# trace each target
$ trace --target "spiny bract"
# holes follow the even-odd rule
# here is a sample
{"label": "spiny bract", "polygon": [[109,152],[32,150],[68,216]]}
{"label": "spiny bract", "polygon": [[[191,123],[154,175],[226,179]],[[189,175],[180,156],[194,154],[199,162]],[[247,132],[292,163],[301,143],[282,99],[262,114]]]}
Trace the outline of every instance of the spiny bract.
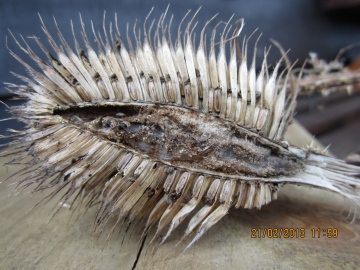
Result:
{"label": "spiny bract", "polygon": [[[181,240],[185,240],[195,232],[189,247],[232,208],[260,208],[276,198],[279,185],[286,183],[309,185],[334,191],[359,204],[359,180],[353,176],[360,173],[360,168],[314,152],[293,147],[282,141],[284,132],[293,114],[297,87],[293,86],[290,92],[284,85],[290,85],[290,67],[284,75],[278,76],[280,60],[269,74],[266,60],[267,50],[258,75],[255,69],[256,45],[249,69],[247,55],[248,40],[244,40],[240,54],[236,40],[243,26],[242,20],[231,30],[231,22],[217,25],[212,31],[210,39],[206,41],[205,28],[214,18],[207,22],[201,31],[199,45],[195,47],[193,28],[194,15],[183,29],[179,24],[177,42],[171,43],[170,34],[171,18],[169,25],[165,25],[166,12],[159,20],[153,38],[146,29],[145,19],[143,37],[134,26],[135,48],[128,37],[128,47],[124,44],[117,26],[110,25],[110,31],[104,30],[103,34],[93,32],[98,48],[98,53],[92,48],[83,21],[81,35],[87,49],[86,53],[81,49],[73,30],[76,51],[75,53],[58,29],[61,46],[52,37],[43,23],[42,27],[56,56],[52,55],[38,38],[33,39],[48,57],[48,62],[41,60],[23,39],[23,46],[14,38],[19,47],[40,67],[39,73],[9,49],[11,54],[28,70],[29,77],[18,75],[27,85],[9,85],[16,96],[28,99],[24,105],[10,108],[13,117],[26,123],[26,128],[13,134],[16,146],[3,155],[16,156],[9,164],[23,162],[23,168],[11,177],[25,177],[18,182],[18,188],[36,185],[35,191],[52,188],[51,196],[66,188],[62,203],[75,196],[74,202],[86,200],[88,206],[99,203],[94,230],[101,230],[110,219],[116,219],[116,224],[125,220],[130,223],[136,220],[145,220],[143,238],[152,226],[158,225],[153,240],[165,241],[176,227],[191,213],[191,218]],[[222,34],[216,40],[216,30],[223,25]],[[31,161],[23,161],[30,155]]]}

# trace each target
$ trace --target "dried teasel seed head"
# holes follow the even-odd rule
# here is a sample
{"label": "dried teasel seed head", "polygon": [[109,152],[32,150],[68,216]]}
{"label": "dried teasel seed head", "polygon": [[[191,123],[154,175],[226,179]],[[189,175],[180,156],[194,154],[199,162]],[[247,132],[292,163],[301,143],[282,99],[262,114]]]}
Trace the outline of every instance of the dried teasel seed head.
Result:
{"label": "dried teasel seed head", "polygon": [[[42,28],[55,54],[54,56],[37,37],[34,41],[49,57],[48,61],[41,61],[24,39],[21,43],[14,35],[14,42],[40,67],[39,72],[25,62],[9,48],[10,54],[24,66],[29,73],[28,77],[19,76],[26,85],[11,86],[16,96],[27,99],[25,105],[9,108],[13,116],[26,124],[24,131],[14,131],[12,144],[17,146],[2,155],[14,157],[12,163],[23,163],[23,168],[10,178],[19,178],[17,190],[33,185],[36,190],[51,189],[50,198],[61,190],[66,190],[61,202],[66,203],[73,197],[71,204],[86,201],[88,206],[98,204],[95,231],[100,231],[112,218],[119,222],[145,221],[142,240],[151,227],[157,226],[153,241],[160,239],[164,242],[187,216],[192,215],[181,241],[186,240],[195,233],[187,248],[233,208],[259,209],[277,197],[278,187],[284,184],[309,185],[338,193],[360,205],[360,180],[354,176],[360,173],[360,168],[307,149],[303,150],[283,142],[283,136],[294,111],[297,86],[293,84],[290,93],[278,75],[281,61],[277,63],[272,73],[267,72],[266,52],[258,75],[255,70],[255,54],[249,69],[247,61],[248,40],[244,40],[240,56],[236,41],[243,27],[243,21],[232,31],[230,21],[213,29],[210,39],[206,41],[205,28],[213,18],[202,28],[198,47],[193,42],[194,17],[182,21],[185,31],[179,26],[177,41],[173,43],[167,35],[164,14],[160,19],[152,37],[145,21],[143,36],[135,34],[135,48],[128,37],[128,47],[124,42],[116,24],[115,31],[104,28],[104,34],[92,32],[99,45],[98,54],[92,47],[81,19],[82,30],[81,35],[87,50],[81,49],[73,30],[76,53],[58,29],[61,45],[57,43],[42,22]],[[224,27],[219,41],[216,37],[216,31]],[[230,58],[225,57],[229,48]],[[291,73],[288,68],[286,77]]]}

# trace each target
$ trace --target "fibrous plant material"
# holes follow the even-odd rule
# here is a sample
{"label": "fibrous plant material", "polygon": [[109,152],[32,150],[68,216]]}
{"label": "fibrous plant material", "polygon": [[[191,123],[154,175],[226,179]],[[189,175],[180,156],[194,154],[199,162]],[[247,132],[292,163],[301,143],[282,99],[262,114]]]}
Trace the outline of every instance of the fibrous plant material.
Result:
{"label": "fibrous plant material", "polygon": [[335,60],[328,63],[324,59],[319,59],[317,53],[310,52],[308,62],[311,67],[308,69],[302,71],[303,75],[299,84],[299,93],[308,95],[318,91],[323,95],[327,95],[334,92],[346,91],[350,94],[354,92],[360,92],[360,71],[357,69],[355,70],[345,66],[339,59],[342,53],[346,50],[350,49],[355,46],[355,44],[344,48],[339,53]]}
{"label": "fibrous plant material", "polygon": [[[258,75],[256,71],[256,47],[248,63],[248,40],[244,40],[240,54],[236,40],[243,26],[242,20],[232,32],[230,21],[225,23],[218,41],[215,34],[220,24],[212,30],[212,36],[206,41],[205,28],[213,18],[201,29],[199,46],[194,45],[193,21],[196,14],[186,23],[183,18],[184,30],[179,25],[177,41],[172,43],[169,32],[171,22],[166,26],[166,12],[158,21],[154,36],[150,35],[145,19],[143,38],[134,27],[135,47],[129,38],[126,47],[116,24],[112,25],[101,34],[93,31],[93,36],[98,44],[97,52],[93,49],[83,22],[81,35],[87,50],[82,50],[73,31],[76,53],[58,30],[61,45],[54,40],[43,23],[43,29],[55,55],[37,38],[32,38],[48,57],[48,62],[38,57],[24,39],[21,44],[14,36],[15,43],[40,67],[40,72],[26,63],[10,49],[10,53],[28,70],[29,77],[18,75],[27,85],[9,85],[10,90],[19,97],[28,99],[24,105],[10,108],[13,117],[27,124],[24,130],[14,132],[14,147],[4,154],[15,158],[8,164],[23,163],[23,169],[14,174],[13,178],[24,177],[18,183],[17,189],[35,185],[35,191],[51,189],[50,197],[65,189],[61,203],[86,202],[87,207],[98,204],[94,231],[100,231],[113,218],[118,223],[144,222],[143,239],[151,227],[157,226],[153,240],[164,242],[187,216],[192,215],[181,240],[189,240],[188,248],[233,208],[258,209],[276,199],[278,188],[285,183],[314,186],[341,194],[355,204],[360,204],[359,191],[360,181],[353,176],[360,173],[360,168],[321,154],[312,149],[299,150],[281,139],[293,115],[298,86],[294,84],[289,92],[287,83],[280,83],[291,75],[290,68],[279,76],[280,60],[270,74],[267,69],[266,52]],[[30,161],[23,160],[30,156]]]}

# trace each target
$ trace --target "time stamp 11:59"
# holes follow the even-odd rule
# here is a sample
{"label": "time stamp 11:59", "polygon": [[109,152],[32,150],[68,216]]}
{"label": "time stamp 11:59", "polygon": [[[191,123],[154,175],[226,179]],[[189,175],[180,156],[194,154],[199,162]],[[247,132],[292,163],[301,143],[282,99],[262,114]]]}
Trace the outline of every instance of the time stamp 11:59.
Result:
{"label": "time stamp 11:59", "polygon": [[337,228],[313,228],[309,229],[301,228],[251,228],[251,238],[303,238],[307,237],[316,238],[338,238],[339,233]]}

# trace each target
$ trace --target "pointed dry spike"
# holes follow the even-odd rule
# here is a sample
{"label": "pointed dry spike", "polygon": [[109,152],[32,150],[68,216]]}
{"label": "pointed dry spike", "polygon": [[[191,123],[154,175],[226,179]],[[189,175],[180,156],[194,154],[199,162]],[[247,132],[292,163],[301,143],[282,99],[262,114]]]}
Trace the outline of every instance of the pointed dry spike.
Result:
{"label": "pointed dry spike", "polygon": [[[95,180],[94,184],[103,186],[102,185],[101,181],[95,181],[99,178],[102,179],[106,179],[108,174],[110,176],[115,169],[114,163],[115,165],[121,155],[121,151],[115,147],[111,146],[105,151],[101,153],[103,153],[97,160],[96,158],[95,162],[88,168],[81,168],[76,171],[71,168],[64,172],[66,178],[68,175],[68,180],[74,182],[73,188],[77,189],[83,186],[87,182],[91,179]],[[100,157],[104,157],[105,155],[106,159],[102,160]],[[105,176],[102,177],[101,175],[107,175]]]}
{"label": "pointed dry spike", "polygon": [[149,228],[156,222],[157,222],[165,211],[168,206],[165,196],[161,196],[161,198],[153,208],[151,211],[151,212],[148,217],[145,227],[144,232]]}
{"label": "pointed dry spike", "polygon": [[132,156],[131,160],[127,162],[127,156],[126,155],[124,159],[123,157],[118,161],[122,162],[125,158],[127,163],[123,169],[123,170],[111,179],[111,183],[108,184],[103,191],[104,196],[106,193],[106,198],[108,202],[116,201],[118,197],[118,193],[119,195],[127,189],[132,185],[132,181],[129,181],[129,179],[133,173],[139,165],[141,163],[142,159],[137,156]]}
{"label": "pointed dry spike", "polygon": [[224,33],[226,29],[226,28],[230,21],[232,17],[231,17],[229,21],[226,25],[223,33],[221,36],[220,45],[217,62],[218,78],[219,82],[219,86],[221,89],[221,100],[220,117],[226,118],[225,117],[225,115],[227,107],[227,91],[228,87],[227,82],[227,70],[228,70],[225,51]]}
{"label": "pointed dry spike", "polygon": [[105,156],[100,156],[96,153],[94,156],[95,162],[91,164],[90,169],[87,169],[76,177],[76,181],[74,187],[74,188],[81,187],[81,189],[87,188],[92,191],[93,196],[97,198],[99,197],[103,189],[105,182],[116,173],[116,165],[118,161],[122,158],[123,152],[115,147],[110,147],[108,151],[105,153],[108,157],[104,162],[101,158]]}
{"label": "pointed dry spike", "polygon": [[[125,45],[122,41],[119,30],[117,26],[117,21],[116,24],[117,31],[119,36],[117,41],[117,48],[120,53],[116,53],[115,56],[120,67],[124,78],[126,86],[123,91],[124,91],[124,95],[127,101],[135,100],[135,101],[139,98],[137,92],[141,93],[142,96],[144,96],[144,100],[148,100],[150,99],[146,91],[146,87],[142,85],[141,80],[141,74],[135,54],[133,50],[130,38],[128,36],[127,38],[129,46],[129,51],[126,50]],[[131,84],[128,82],[131,81]]]}
{"label": "pointed dry spike", "polygon": [[245,125],[253,127],[251,124],[252,124],[254,115],[256,100],[256,70],[255,72],[256,66],[256,61],[257,44],[261,36],[260,34],[257,40],[256,40],[254,48],[252,64],[251,65],[248,76],[248,83],[250,95],[250,107],[248,108],[249,112],[248,117],[246,117],[245,121]]}
{"label": "pointed dry spike", "polygon": [[271,195],[271,184],[266,183],[265,186],[265,199],[264,204],[266,205],[270,203],[271,201],[272,196]]}
{"label": "pointed dry spike", "polygon": [[248,185],[248,190],[246,196],[247,196],[246,201],[244,205],[244,208],[248,209],[252,209],[254,206],[254,202],[257,191],[258,191],[255,183],[252,183]]}
{"label": "pointed dry spike", "polygon": [[171,64],[171,60],[172,62],[171,55],[169,59],[166,59],[164,53],[163,55],[162,47],[159,35],[159,31],[157,31],[157,37],[156,54],[158,62],[159,68],[161,70],[161,74],[164,74],[160,78],[162,92],[166,103],[171,103],[175,102],[175,94],[173,90],[173,86],[171,81],[170,80],[169,72],[168,67],[170,67],[172,63]]}
{"label": "pointed dry spike", "polygon": [[[191,91],[187,94],[191,95],[191,106],[197,109],[199,109],[199,98],[197,82],[195,67],[195,63],[196,59],[194,57],[194,51],[192,46],[190,37],[188,37],[185,47],[185,57],[187,69],[187,71],[189,78]],[[185,94],[186,96],[186,91]]]}
{"label": "pointed dry spike", "polygon": [[[252,113],[251,108],[252,107],[248,106],[245,114],[245,122],[246,120],[246,119],[250,119],[251,116],[249,115]],[[243,124],[247,127],[248,127],[250,126]]]}
{"label": "pointed dry spike", "polygon": [[[191,24],[200,9],[194,14],[193,18],[192,18],[189,23],[188,23],[185,35],[186,40],[185,42],[184,55],[187,73],[188,76],[190,81],[190,88],[191,90],[187,92],[185,90],[185,97],[186,99],[190,99],[192,101],[191,104],[192,105],[188,104],[188,105],[193,107],[197,109],[199,109],[198,97],[199,99],[197,81],[195,68],[196,66],[196,58],[193,57],[195,53],[192,45],[190,29]],[[186,97],[188,95],[192,96],[190,97]]]}
{"label": "pointed dry spike", "polygon": [[[109,45],[106,49],[106,54],[110,63],[111,68],[114,73],[115,73],[117,82],[119,84],[118,88],[120,99],[119,101],[123,101],[127,102],[130,101],[130,97],[126,82],[125,75],[125,69],[123,64],[118,53],[114,53],[116,52]],[[114,45],[116,43],[113,41],[112,32],[111,34],[111,41]],[[111,26],[110,24],[110,32],[112,31]],[[115,88],[114,91],[116,92]]]}
{"label": "pointed dry spike", "polygon": [[157,93],[154,91],[150,91],[147,84],[150,80],[150,76],[149,72],[145,72],[149,70],[148,65],[143,52],[142,45],[138,42],[136,48],[136,57],[137,67],[140,72],[140,81],[143,77],[145,79],[143,85],[144,88],[147,93],[148,97],[149,95],[150,100],[154,101],[157,100]]}
{"label": "pointed dry spike", "polygon": [[230,207],[229,205],[224,204],[219,206],[214,210],[211,213],[201,224],[201,225],[197,231],[195,236],[193,239],[185,249],[184,252],[192,246],[204,233],[214,225],[223,217],[227,214]]}
{"label": "pointed dry spike", "polygon": [[202,94],[203,102],[202,111],[206,113],[209,109],[208,93],[210,85],[209,78],[208,63],[206,55],[205,40],[204,34],[206,28],[209,24],[217,15],[216,13],[216,15],[212,17],[209,21],[207,21],[201,32],[200,41],[196,56],[196,60],[197,60],[200,77],[200,81],[202,85]]}
{"label": "pointed dry spike", "polygon": [[127,87],[126,80],[119,64],[118,63],[117,59],[113,51],[109,46],[106,50],[106,56],[109,62],[109,65],[112,71],[116,76],[116,80],[120,86],[116,89],[113,88],[116,98],[116,101],[125,101],[125,102],[130,100],[129,93]]}
{"label": "pointed dry spike", "polygon": [[[42,27],[41,27],[43,31],[47,37],[50,44],[57,54],[58,53],[63,52],[63,51],[58,45],[50,34],[45,25],[44,20],[43,22],[42,18],[38,12],[38,15],[42,25]],[[59,33],[61,34],[57,25],[57,23],[54,17],[53,17],[55,25],[57,28]],[[62,35],[60,35],[60,38],[62,38]]]}
{"label": "pointed dry spike", "polygon": [[236,118],[240,120],[240,124],[244,124],[247,108],[247,103],[248,83],[248,77],[247,62],[246,51],[243,57],[242,62],[239,69],[239,73],[238,78],[240,86],[241,98],[241,111],[239,112],[239,116],[236,116],[238,117]]}
{"label": "pointed dry spike", "polygon": [[217,68],[217,64],[215,52],[215,39],[216,29],[220,24],[219,22],[215,27],[212,32],[210,49],[209,56],[208,66],[209,70],[208,70],[210,81],[209,89],[210,88],[216,89],[219,85],[219,82]]}
{"label": "pointed dry spike", "polygon": [[[50,156],[54,153],[61,151],[62,151],[66,144],[64,143],[49,144],[47,148],[46,143],[48,142],[47,138],[45,138],[40,140],[30,148],[29,149],[29,154],[37,156],[37,160],[44,160]],[[69,140],[69,144],[73,143],[73,141],[76,137],[77,133],[72,133],[68,136],[64,136],[64,132],[58,132],[60,136],[61,135],[65,137],[65,138]],[[46,164],[44,167],[48,168],[52,166],[56,166],[53,164]],[[57,137],[58,134],[55,133],[52,137]],[[49,172],[50,175],[53,172]]]}
{"label": "pointed dry spike", "polygon": [[243,181],[242,180],[240,184],[238,184],[238,195],[237,193],[238,198],[236,204],[235,203],[235,208],[237,208],[244,207],[245,205],[246,199],[248,195],[247,194],[248,190],[248,186],[247,182]]}
{"label": "pointed dry spike", "polygon": [[220,179],[217,179],[213,180],[207,192],[206,199],[214,202],[210,205],[206,205],[201,208],[191,219],[186,230],[184,235],[180,241],[183,241],[188,235],[192,233],[199,223],[203,221],[214,208],[218,205],[217,201],[217,197],[220,191],[221,191],[221,186],[222,182]]}
{"label": "pointed dry spike", "polygon": [[166,170],[163,166],[154,170],[152,170],[154,163],[148,163],[147,162],[148,166],[144,167],[139,177],[129,188],[119,195],[115,204],[113,205],[114,209],[119,209],[121,210],[120,214],[123,216],[127,216],[130,211],[141,197],[147,189],[152,183],[152,182],[156,181],[160,174]]}
{"label": "pointed dry spike", "polygon": [[[99,88],[100,91],[103,98],[107,99],[110,98],[113,100],[115,98],[113,94],[113,92],[110,81],[104,69],[101,64],[99,59],[97,55],[93,49],[86,34],[85,27],[85,25],[82,20],[81,16],[80,16],[82,31],[83,40],[84,40],[86,47],[88,51],[88,58],[89,59],[85,59],[85,55],[81,55],[83,58],[83,64],[87,62],[87,60],[89,60],[91,67],[96,73],[96,75],[99,75],[104,84],[105,88]],[[93,24],[91,21],[91,23],[95,38],[97,38],[95,32],[93,28]],[[90,66],[86,69],[90,70]]]}
{"label": "pointed dry spike", "polygon": [[[67,144],[65,144],[63,149],[57,153],[47,158],[50,161],[47,163],[47,167],[48,166],[52,164],[55,166],[53,171],[59,171],[64,169],[63,167],[64,162],[67,166],[69,162],[71,164],[72,159],[68,157],[70,157],[74,156],[76,152],[68,147],[67,146],[66,148]],[[93,154],[99,158],[103,152],[107,151],[108,150],[110,146],[105,143],[99,145],[98,147],[94,145],[90,147],[89,152],[84,154],[85,156],[81,163],[77,164],[76,164],[71,168],[75,168],[78,166],[83,166],[91,164],[92,162],[96,162],[96,160],[90,160],[89,157],[92,157]],[[79,149],[74,148],[77,150]]]}
{"label": "pointed dry spike", "polygon": [[[85,39],[85,43],[86,47],[87,47],[89,60],[91,64],[94,69],[100,76],[105,86],[105,87],[102,92],[103,97],[106,99],[115,100],[115,95],[110,82],[108,74],[107,74],[105,69],[104,69],[98,56],[92,48],[90,44],[86,41],[88,39]],[[96,42],[99,43],[99,41],[94,29],[93,23],[91,21],[91,25],[92,29],[95,39]],[[84,25],[83,26],[83,34],[86,35]],[[101,52],[103,55],[102,51]]]}
{"label": "pointed dry spike", "polygon": [[[58,31],[58,34],[61,40],[61,41],[70,57],[70,60],[69,57],[65,55],[62,50],[56,50],[60,62],[65,66],[81,85],[83,87],[84,91],[81,92],[81,95],[86,96],[87,99],[96,100],[97,96],[93,94],[92,88],[91,86],[86,79],[86,78],[76,65],[77,62],[79,65],[79,60],[74,53],[67,42],[59,28],[55,19],[54,19],[56,27]],[[51,42],[54,42],[51,36],[47,30],[45,28],[45,33]],[[73,26],[71,22],[72,31],[73,30]],[[73,34],[73,35],[76,40],[74,33]]]}
{"label": "pointed dry spike", "polygon": [[163,243],[178,226],[195,208],[200,202],[207,189],[209,181],[205,180],[204,176],[199,176],[196,181],[193,188],[193,198],[183,206],[179,212],[174,216],[172,220],[169,228],[167,232],[162,241]]}
{"label": "pointed dry spike", "polygon": [[265,58],[264,61],[263,61],[260,73],[258,75],[256,82],[256,91],[260,94],[259,105],[261,107],[263,106],[264,92],[264,79],[265,65]]}
{"label": "pointed dry spike", "polygon": [[33,154],[39,155],[41,151],[43,151],[49,149],[48,153],[50,153],[53,151],[50,151],[51,147],[55,146],[58,144],[58,148],[61,142],[66,142],[79,135],[80,133],[77,129],[63,128],[55,133],[50,137],[46,137],[42,139],[37,140],[37,142],[30,147],[28,151]]}
{"label": "pointed dry spike", "polygon": [[111,179],[106,183],[104,188],[101,194],[105,197],[104,198],[108,196],[109,193],[112,193],[121,186],[123,181],[121,180],[127,175],[123,174],[124,167],[128,166],[134,166],[134,164],[129,165],[130,160],[132,160],[134,154],[130,153],[124,153],[124,154],[117,165],[117,167],[118,173]]}
{"label": "pointed dry spike", "polygon": [[178,42],[176,47],[175,52],[176,61],[178,65],[178,71],[182,80],[181,79],[180,83],[185,83],[185,82],[188,78],[187,70],[185,60],[184,51],[182,47],[181,42]]}
{"label": "pointed dry spike", "polygon": [[231,51],[231,55],[229,65],[229,78],[231,93],[231,104],[226,105],[230,107],[229,111],[229,115],[228,118],[234,120],[236,119],[236,111],[238,96],[238,90],[239,92],[238,86],[238,82],[237,75],[238,77],[237,64],[237,59],[235,47],[234,45]]}
{"label": "pointed dry spike", "polygon": [[[49,172],[49,176],[63,170],[69,166],[73,164],[81,158],[80,162],[82,163],[86,160],[90,158],[94,147],[93,144],[97,142],[97,141],[89,136],[79,136],[79,140],[74,141],[71,146],[79,150],[71,153],[71,158],[67,158],[66,156],[55,164],[47,163],[44,167]],[[43,156],[40,152],[38,155],[39,158],[46,159],[50,156],[47,152],[43,152]],[[65,144],[61,149],[66,149],[70,144]],[[77,166],[81,163],[79,163],[73,166]],[[56,151],[53,152],[56,153]]]}
{"label": "pointed dry spike", "polygon": [[27,54],[28,54],[31,59],[36,62],[38,66],[42,69],[43,73],[55,84],[59,87],[54,88],[57,88],[60,90],[62,95],[67,99],[68,103],[72,103],[81,102],[81,99],[74,89],[51,67],[50,67],[41,60],[31,49],[24,39],[23,40],[23,41],[27,47],[26,49],[20,45],[20,44],[16,39],[13,35],[13,37],[18,46]]}
{"label": "pointed dry spike", "polygon": [[198,230],[197,231],[195,236],[188,246],[185,248],[184,252],[194,244],[204,233],[219,221],[222,217],[226,215],[233,204],[233,199],[236,188],[236,181],[230,180],[226,181],[225,182],[219,196],[219,203],[223,203],[210,213],[210,214],[201,224]]}
{"label": "pointed dry spike", "polygon": [[[86,161],[82,161],[77,164],[70,166],[67,170],[63,171],[63,173],[59,179],[59,183],[67,181],[71,183],[71,189],[74,191],[79,188],[83,185],[85,181],[91,177],[91,175],[96,174],[100,169],[101,171],[101,167],[96,166],[95,160],[93,161],[87,161],[92,165],[88,167],[87,165],[89,165]],[[101,155],[104,154],[109,153],[109,160],[112,160],[113,156],[112,153],[110,156],[111,147],[106,147],[100,150],[103,150],[97,154]],[[93,151],[89,153],[88,157],[92,156],[95,152]],[[108,163],[107,162],[103,162],[103,166],[104,166]],[[97,167],[98,169],[95,168]]]}
{"label": "pointed dry spike", "polygon": [[33,39],[34,39],[40,48],[45,54],[52,65],[54,69],[55,69],[71,84],[74,79],[74,76],[56,59],[47,49],[41,42],[39,38],[35,37],[30,37]]}
{"label": "pointed dry spike", "polygon": [[[66,104],[67,100],[59,90],[57,85],[55,84],[45,76],[43,74],[39,73],[33,69],[27,64],[19,57],[8,48],[8,49],[10,53],[15,59],[19,61],[19,63],[23,65],[28,71],[34,80],[41,85],[43,90],[47,92],[43,94],[53,98],[59,104]],[[47,89],[55,89],[52,92]]]}
{"label": "pointed dry spike", "polygon": [[[300,79],[302,76],[302,72],[300,72],[298,80],[298,82],[294,84],[292,84],[292,79],[291,82],[292,86],[290,92],[288,92],[289,96],[289,100],[285,103],[288,103],[286,110],[282,119],[279,126],[279,130],[278,133],[275,138],[279,140],[282,140],[285,132],[291,120],[290,120],[293,116],[296,106],[297,95],[298,95],[300,89],[299,85]],[[287,76],[291,76],[291,68],[288,72]],[[306,61],[303,65],[302,69],[305,67]]]}
{"label": "pointed dry spike", "polygon": [[280,67],[281,61],[279,61],[275,67],[273,72],[268,81],[265,87],[264,94],[264,106],[268,109],[272,110],[273,108],[274,103],[276,94],[276,80],[279,67]]}
{"label": "pointed dry spike", "polygon": [[144,59],[146,59],[147,63],[148,70],[147,71],[152,77],[155,84],[155,89],[157,98],[158,99],[154,101],[164,102],[164,96],[161,90],[162,89],[161,87],[160,76],[163,76],[158,67],[157,59],[147,38],[145,38],[143,46]]}
{"label": "pointed dry spike", "polygon": [[264,88],[268,80],[268,71],[267,60],[267,56],[270,50],[270,47],[267,51],[265,47],[264,50],[264,56],[261,68],[261,70],[258,76],[256,83],[256,88],[260,95],[260,107],[263,108],[264,106]]}
{"label": "pointed dry spike", "polygon": [[145,228],[143,234],[144,235],[152,225],[158,221],[168,206],[165,196],[162,196],[162,197],[152,210],[147,220]]}
{"label": "pointed dry spike", "polygon": [[264,107],[268,109],[269,111],[266,122],[265,123],[261,130],[266,136],[268,136],[271,126],[274,107],[275,100],[277,95],[277,91],[276,78],[278,70],[280,65],[280,61],[279,61],[274,70],[265,87],[264,94]]}
{"label": "pointed dry spike", "polygon": [[169,74],[175,99],[175,103],[178,105],[181,105],[181,96],[178,78],[176,71],[176,69],[171,53],[167,40],[165,36],[163,36],[162,40],[161,51],[163,55],[167,62],[166,64],[167,70]]}
{"label": "pointed dry spike", "polygon": [[273,116],[272,123],[269,133],[269,138],[273,140],[278,133],[278,131],[281,119],[283,115],[285,107],[285,100],[286,92],[286,88],[284,87],[278,96],[276,101],[275,104],[274,112]]}
{"label": "pointed dry spike", "polygon": [[184,234],[184,235],[180,241],[181,242],[185,240],[195,229],[213,210],[219,203],[214,203],[211,205],[205,205],[192,217]]}
{"label": "pointed dry spike", "polygon": [[[189,181],[191,183],[194,179],[194,175],[191,174],[187,172],[184,172],[180,177],[175,189],[171,195],[175,195],[175,199],[171,199],[173,200],[173,202],[169,204],[169,205],[162,215],[158,223],[158,227],[156,232],[151,242],[159,238],[160,235],[163,231],[172,221],[177,213],[182,209],[184,202],[184,197],[188,195],[188,191],[190,187]],[[166,240],[166,236],[165,239],[163,238],[160,244],[161,244]],[[176,189],[178,189],[179,193],[177,193]]]}
{"label": "pointed dry spike", "polygon": [[[15,76],[19,78],[25,82],[37,93],[44,99],[46,99],[46,101],[42,101],[41,103],[44,103],[52,106],[53,107],[57,104],[61,103],[60,99],[56,96],[49,92],[50,91],[41,85],[37,84],[33,81],[23,76],[13,73],[11,73]],[[36,100],[38,99],[34,99],[30,98],[30,100]],[[7,106],[4,102],[5,106]],[[1,104],[1,100],[0,102]]]}
{"label": "pointed dry spike", "polygon": [[[76,77],[79,82],[83,85],[86,90],[88,86],[89,88],[89,93],[92,97],[92,102],[102,100],[102,96],[96,84],[88,70],[80,59],[70,48],[67,51],[70,59],[75,66],[79,71],[83,77],[85,79],[82,79],[80,75]],[[72,21],[71,24],[72,32],[74,39],[75,43],[79,53],[81,51],[78,44],[74,31]],[[67,48],[67,46],[64,47]]]}
{"label": "pointed dry spike", "polygon": [[188,10],[184,17],[182,19],[180,23],[179,24],[178,29],[178,33],[176,41],[176,45],[177,47],[178,43],[181,43],[181,29],[182,25],[186,18],[189,14],[191,11],[192,10]]}
{"label": "pointed dry spike", "polygon": [[265,195],[266,190],[265,183],[261,182],[258,185],[258,186],[254,201],[254,208],[258,209],[262,208],[260,207],[265,204],[266,200],[266,197],[265,199],[266,193]]}
{"label": "pointed dry spike", "polygon": [[133,204],[133,207],[126,207],[127,201],[122,209],[122,213],[127,213],[127,211],[130,211],[129,221],[131,222],[134,219],[138,219],[148,215],[151,211],[152,207],[155,206],[151,199],[155,195],[157,187],[163,182],[167,174],[166,171],[166,166],[162,166],[155,169],[152,167],[153,170],[150,172],[151,174],[145,178],[139,187],[132,185],[132,189],[136,188],[136,189],[129,199],[133,201],[130,205]]}
{"label": "pointed dry spike", "polygon": [[54,125],[40,131],[37,130],[32,133],[28,129],[28,136],[23,138],[23,141],[26,142],[30,142],[35,141],[59,131],[59,130],[64,128],[65,127],[64,124],[57,124],[59,125]]}
{"label": "pointed dry spike", "polygon": [[209,177],[205,177],[202,175],[200,175],[195,181],[193,188],[192,193],[193,198],[197,200],[201,200],[209,184]]}
{"label": "pointed dry spike", "polygon": [[[73,155],[79,149],[75,148],[71,148],[67,147],[66,148],[67,142],[62,146],[64,147],[59,149],[61,150],[54,153],[53,153],[49,156],[46,158],[47,162],[47,165],[54,164],[59,164],[60,161],[67,159]],[[91,148],[95,148],[93,149],[96,150],[100,149],[100,147],[104,147],[106,145],[105,141],[104,143],[100,143],[99,146],[95,145]]]}
{"label": "pointed dry spike", "polygon": [[130,153],[126,153],[119,161],[117,168],[118,173],[110,180],[106,186],[103,192],[105,194],[110,194],[109,197],[109,201],[113,200],[116,195],[117,190],[122,189],[120,190],[125,190],[124,186],[132,185],[130,184],[128,180],[133,173],[142,161],[139,157],[134,155]]}
{"label": "pointed dry spike", "polygon": [[209,205],[206,205],[201,208],[192,218],[189,223],[185,233],[181,240],[182,241],[190,234],[191,234],[198,225],[198,224],[202,222],[214,208],[218,205],[217,198],[221,190],[222,181],[220,179],[216,179],[214,180],[213,180],[205,197],[207,201],[209,201],[214,202]]}
{"label": "pointed dry spike", "polygon": [[[167,174],[166,169],[167,171],[167,166],[160,165],[160,163],[152,162],[142,173],[130,188],[134,189],[133,198],[140,198],[146,194],[149,200],[154,194],[158,192],[159,188],[164,182],[166,178]],[[145,175],[147,169],[148,173]]]}
{"label": "pointed dry spike", "polygon": [[[133,61],[132,61],[130,56],[124,45],[125,44],[121,44],[120,49],[120,55],[117,55],[119,64],[121,62],[122,62],[124,67],[125,74],[124,74],[126,79],[131,78],[132,81],[134,85],[133,88],[135,89],[139,89],[137,90],[138,92],[141,88],[140,79],[136,73],[136,71],[133,65]],[[130,89],[129,88],[129,93],[132,99],[136,100],[134,95]],[[141,96],[136,98],[140,98],[140,101],[142,101],[144,97]],[[119,59],[120,57],[121,55],[121,59]]]}

